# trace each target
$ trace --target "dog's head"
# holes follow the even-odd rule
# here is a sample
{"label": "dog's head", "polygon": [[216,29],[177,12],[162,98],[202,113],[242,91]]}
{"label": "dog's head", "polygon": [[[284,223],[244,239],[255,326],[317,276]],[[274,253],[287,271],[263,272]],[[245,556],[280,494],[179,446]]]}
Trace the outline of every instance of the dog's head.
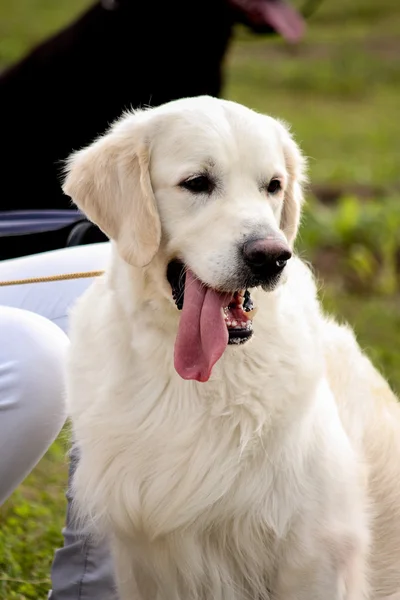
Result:
{"label": "dog's head", "polygon": [[304,173],[304,159],[284,124],[235,103],[206,97],[176,101],[159,107],[126,115],[95,143],[70,157],[64,191],[116,244],[120,255],[126,262],[137,267],[150,269],[155,256],[164,263],[166,277],[170,283],[171,299],[182,310],[175,350],[175,366],[183,377],[205,381],[228,343],[239,344],[251,338],[253,310],[250,289],[260,286],[268,291],[277,287],[291,254],[300,219]]}
{"label": "dog's head", "polygon": [[[211,22],[211,14],[215,19],[215,14],[221,13],[221,9],[225,9],[222,13],[232,23],[239,22],[259,33],[270,33],[275,32],[280,34],[289,41],[296,42],[302,37],[305,27],[304,21],[300,13],[285,0],[219,0],[209,0],[208,5],[204,6],[204,0],[201,3],[203,12]],[[142,11],[145,6],[138,7],[137,3],[131,0],[101,0],[100,5],[107,11],[118,11],[125,19],[138,14],[138,9]],[[180,22],[191,14],[187,9],[187,3],[181,1],[168,5],[168,13]],[[159,5],[150,5],[150,9],[156,16],[160,17],[159,11],[163,7]],[[211,7],[213,13],[208,13]]]}

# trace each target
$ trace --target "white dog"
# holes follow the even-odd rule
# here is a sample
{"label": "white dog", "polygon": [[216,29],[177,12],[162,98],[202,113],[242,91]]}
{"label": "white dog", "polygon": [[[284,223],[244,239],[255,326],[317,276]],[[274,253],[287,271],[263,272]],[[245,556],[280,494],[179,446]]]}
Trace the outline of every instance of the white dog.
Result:
{"label": "white dog", "polygon": [[309,268],[291,254],[300,216],[305,160],[283,124],[231,102],[201,96],[125,115],[105,136],[70,158],[64,190],[113,241],[113,259],[106,274],[79,300],[72,321],[68,400],[76,440],[81,456],[74,483],[78,511],[96,531],[111,538],[114,553],[121,600],[378,600],[400,594],[400,411],[393,393],[360,350],[351,332],[322,316]]}

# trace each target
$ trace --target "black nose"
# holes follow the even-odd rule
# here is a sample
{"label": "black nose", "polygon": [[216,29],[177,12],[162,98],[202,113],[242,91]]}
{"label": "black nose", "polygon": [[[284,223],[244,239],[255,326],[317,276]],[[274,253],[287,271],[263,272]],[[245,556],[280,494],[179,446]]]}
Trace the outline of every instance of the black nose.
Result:
{"label": "black nose", "polygon": [[254,274],[258,276],[261,280],[265,281],[277,275],[281,272],[292,255],[289,247],[283,240],[271,236],[270,238],[258,239],[247,241],[243,246],[243,255],[245,262]]}

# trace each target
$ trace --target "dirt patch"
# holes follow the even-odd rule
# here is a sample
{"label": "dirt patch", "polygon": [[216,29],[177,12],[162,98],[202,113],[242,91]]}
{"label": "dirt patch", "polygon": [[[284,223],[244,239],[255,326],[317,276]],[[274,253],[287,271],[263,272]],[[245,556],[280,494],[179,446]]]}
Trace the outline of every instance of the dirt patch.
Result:
{"label": "dirt patch", "polygon": [[373,38],[368,39],[363,42],[363,46],[366,51],[372,54],[376,57],[387,60],[394,60],[398,61],[400,54],[400,36],[395,37],[383,37]]}
{"label": "dirt patch", "polygon": [[310,42],[305,40],[298,45],[289,46],[279,41],[279,42],[258,44],[242,42],[240,45],[240,57],[246,57],[250,56],[268,60],[273,59],[277,60],[291,58],[295,58],[320,61],[335,57],[342,48],[357,45],[357,54],[363,54],[380,59],[391,60],[398,60],[400,53],[400,36],[375,36],[362,40],[349,40],[343,41],[339,39],[325,42]]}
{"label": "dirt patch", "polygon": [[310,185],[309,190],[312,195],[323,204],[330,205],[335,204],[338,200],[344,196],[355,196],[361,200],[369,201],[370,200],[382,199],[394,193],[400,193],[400,184],[392,187],[390,189],[384,186],[363,184],[359,183],[344,183],[332,184],[316,183]]}

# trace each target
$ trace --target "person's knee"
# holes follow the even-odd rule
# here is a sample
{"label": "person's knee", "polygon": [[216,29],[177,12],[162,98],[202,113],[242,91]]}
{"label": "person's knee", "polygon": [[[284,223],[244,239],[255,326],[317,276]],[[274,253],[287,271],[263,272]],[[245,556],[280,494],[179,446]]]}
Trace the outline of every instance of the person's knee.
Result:
{"label": "person's knee", "polygon": [[15,403],[14,408],[23,410],[26,419],[31,419],[46,430],[59,429],[65,421],[65,362],[69,341],[64,332],[48,320],[38,315],[23,310],[1,307],[0,312],[0,337],[1,341],[0,366],[8,379],[9,394],[3,394],[3,402]]}
{"label": "person's knee", "polygon": [[65,361],[68,344],[68,338],[57,326],[40,316],[19,309],[0,307],[0,499],[0,504],[6,499],[37,463],[60,432],[66,418],[65,403]]}

